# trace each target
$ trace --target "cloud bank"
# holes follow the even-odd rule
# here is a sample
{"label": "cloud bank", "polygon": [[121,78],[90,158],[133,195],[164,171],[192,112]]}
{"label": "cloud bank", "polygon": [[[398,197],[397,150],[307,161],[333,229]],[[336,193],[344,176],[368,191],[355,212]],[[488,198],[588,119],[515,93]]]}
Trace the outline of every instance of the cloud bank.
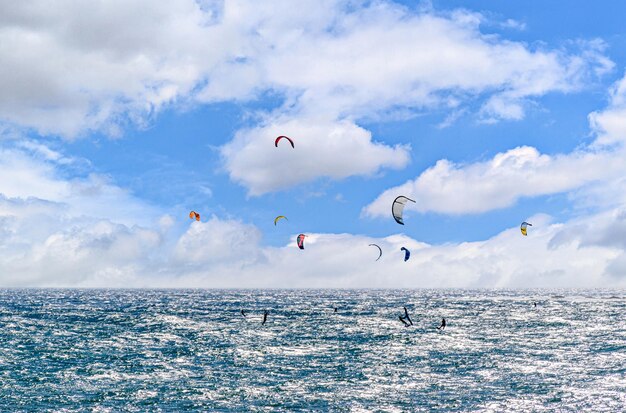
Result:
{"label": "cloud bank", "polygon": [[[540,215],[528,218],[534,223],[527,237],[522,237],[517,227],[507,229],[485,241],[430,245],[400,234],[377,238],[354,234],[309,233],[305,241],[305,251],[296,248],[295,235],[281,248],[264,245],[260,229],[250,223],[212,216],[202,222],[189,221],[185,215],[176,216],[144,203],[110,183],[104,183],[88,173],[82,178],[64,179],[61,175],[68,162],[74,163],[79,161],[61,155],[42,159],[40,153],[59,153],[41,148],[36,153],[21,146],[0,154],[0,165],[5,165],[7,158],[20,160],[9,165],[16,177],[34,174],[36,178],[24,178],[19,193],[0,198],[0,283],[6,287],[226,287],[243,288],[282,287],[351,288],[374,287],[422,288],[453,287],[475,288],[560,287],[626,287],[625,267],[626,209],[618,207],[562,223],[551,222],[550,217]],[[367,244],[378,243],[383,250],[383,257],[377,262],[378,252]],[[401,246],[411,250],[411,260],[404,262]],[[104,216],[101,209],[89,208],[99,203],[106,205],[109,213]],[[0,191],[7,193],[9,186],[3,181]],[[141,218],[133,213],[134,209],[143,210]]]}

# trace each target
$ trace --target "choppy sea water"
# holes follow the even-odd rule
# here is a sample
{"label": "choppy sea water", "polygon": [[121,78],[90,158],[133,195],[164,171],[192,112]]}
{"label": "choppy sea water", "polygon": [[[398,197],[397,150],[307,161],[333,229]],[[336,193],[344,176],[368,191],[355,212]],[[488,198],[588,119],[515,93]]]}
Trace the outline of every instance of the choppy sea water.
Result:
{"label": "choppy sea water", "polygon": [[[297,290],[0,290],[0,411],[156,411],[173,412],[196,411],[238,412],[242,411],[435,412],[626,411],[626,291],[612,291]],[[405,328],[398,318],[406,305],[415,325]],[[449,324],[443,332],[435,328],[444,316]],[[260,325],[265,308],[270,311],[266,325]],[[248,316],[244,319],[239,310],[246,309]]]}

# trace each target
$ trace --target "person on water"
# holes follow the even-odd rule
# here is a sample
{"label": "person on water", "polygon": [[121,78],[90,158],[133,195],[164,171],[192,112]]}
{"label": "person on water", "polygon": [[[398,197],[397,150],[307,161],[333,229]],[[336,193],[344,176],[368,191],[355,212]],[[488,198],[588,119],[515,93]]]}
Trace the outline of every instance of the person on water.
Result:
{"label": "person on water", "polygon": [[264,314],[262,324],[263,326],[266,323],[267,319],[267,317],[269,313],[266,309],[264,312]]}
{"label": "person on water", "polygon": [[405,312],[405,314],[404,319],[409,320],[407,321],[411,324],[409,325],[413,325],[412,320],[410,318],[408,311],[406,307],[403,307]]}
{"label": "person on water", "polygon": [[445,318],[442,318],[441,325],[438,327],[436,328],[439,330],[444,330],[446,326],[446,322]]}
{"label": "person on water", "polygon": [[241,309],[240,314],[241,312],[241,314],[244,318],[247,317],[244,309]]}
{"label": "person on water", "polygon": [[[410,318],[408,311],[406,307],[402,307],[404,308],[405,315],[403,316],[399,316],[400,321],[406,326],[404,327],[412,326],[413,324],[411,319]],[[408,320],[408,324],[406,321],[404,320]]]}

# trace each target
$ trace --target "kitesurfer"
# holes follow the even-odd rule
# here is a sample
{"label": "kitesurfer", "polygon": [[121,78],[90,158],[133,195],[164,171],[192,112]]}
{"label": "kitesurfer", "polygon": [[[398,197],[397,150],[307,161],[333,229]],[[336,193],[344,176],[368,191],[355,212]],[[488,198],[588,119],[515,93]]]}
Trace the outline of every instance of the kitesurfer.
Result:
{"label": "kitesurfer", "polygon": [[264,314],[262,324],[263,326],[266,323],[267,319],[267,317],[269,313],[266,309],[264,312]]}
{"label": "kitesurfer", "polygon": [[246,315],[244,308],[243,310],[242,308],[240,312],[241,314],[245,319]]}
{"label": "kitesurfer", "polygon": [[446,321],[445,318],[442,318],[441,325],[436,329],[441,330],[445,329],[446,325]]}
{"label": "kitesurfer", "polygon": [[[406,307],[403,307],[405,312],[405,315],[403,316],[399,316],[400,321],[402,321],[405,326],[405,327],[412,326],[413,324],[411,319],[410,318],[408,311]],[[406,321],[404,320],[408,320],[408,324]]]}
{"label": "kitesurfer", "polygon": [[410,318],[408,311],[406,307],[403,307],[405,312],[405,314],[404,319],[408,320],[411,326],[412,324],[413,326],[412,320]]}

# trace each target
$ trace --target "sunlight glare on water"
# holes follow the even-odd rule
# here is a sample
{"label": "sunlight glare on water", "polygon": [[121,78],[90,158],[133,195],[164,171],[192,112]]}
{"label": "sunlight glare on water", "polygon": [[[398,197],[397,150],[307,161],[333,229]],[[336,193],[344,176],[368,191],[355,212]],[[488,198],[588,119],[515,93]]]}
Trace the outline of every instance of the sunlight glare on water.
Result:
{"label": "sunlight glare on water", "polygon": [[[583,411],[616,412],[626,407],[626,293],[617,291],[322,290],[4,290],[0,292],[0,370],[1,374],[0,411],[253,411],[397,411],[474,412]],[[405,328],[399,319],[405,305],[409,310],[415,326]],[[443,316],[449,324],[444,332],[436,329]],[[270,311],[267,324],[260,325],[265,309]],[[239,313],[246,308],[246,319]]]}

